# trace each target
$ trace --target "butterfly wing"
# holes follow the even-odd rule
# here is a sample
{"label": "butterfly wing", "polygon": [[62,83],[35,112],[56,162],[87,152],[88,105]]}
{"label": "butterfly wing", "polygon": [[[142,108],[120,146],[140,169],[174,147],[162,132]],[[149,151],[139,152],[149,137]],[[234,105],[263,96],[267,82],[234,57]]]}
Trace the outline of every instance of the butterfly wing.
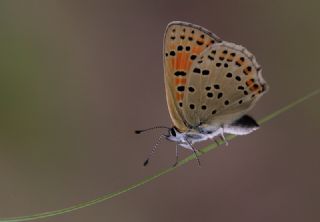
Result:
{"label": "butterfly wing", "polygon": [[218,128],[222,126],[226,127],[242,116],[253,106],[266,91],[268,87],[261,74],[261,68],[256,61],[255,57],[247,50],[241,46],[223,41],[223,42],[210,46],[207,50],[203,51],[200,56],[191,67],[188,80],[186,84],[187,86],[186,94],[183,101],[183,115],[187,123],[194,127],[202,125],[213,126],[213,128]]}
{"label": "butterfly wing", "polygon": [[202,27],[183,22],[170,22],[167,27],[164,38],[164,69],[166,96],[170,116],[175,127],[181,132],[187,131],[189,127],[189,121],[186,121],[184,111],[183,102],[186,92],[186,83],[191,81],[188,80],[192,74],[190,71],[193,64],[202,53],[213,45],[222,42],[219,38]]}

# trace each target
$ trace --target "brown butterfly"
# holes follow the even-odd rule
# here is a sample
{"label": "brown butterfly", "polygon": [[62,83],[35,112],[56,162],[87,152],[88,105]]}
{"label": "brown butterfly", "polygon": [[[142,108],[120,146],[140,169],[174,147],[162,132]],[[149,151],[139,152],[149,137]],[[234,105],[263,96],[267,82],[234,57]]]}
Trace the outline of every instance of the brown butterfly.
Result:
{"label": "brown butterfly", "polygon": [[176,165],[178,162],[178,145],[185,148],[192,150],[195,154],[200,164],[194,143],[209,139],[213,139],[219,136],[224,140],[224,133],[239,135],[243,135],[248,134],[260,127],[253,118],[246,114],[255,104],[267,90],[268,86],[262,77],[262,71],[261,67],[257,62],[254,56],[244,47],[236,44],[224,41],[211,32],[200,26],[184,22],[175,21],[168,24],[164,38],[164,74],[167,103],[171,119],[173,123],[173,127],[167,127],[159,126],[143,130],[137,130],[136,133],[138,134],[147,130],[159,128],[167,128],[169,133],[161,135],[158,141],[154,146],[150,155],[144,163],[144,166],[148,164],[150,156],[154,153],[161,139],[164,138],[177,143],[176,150]]}

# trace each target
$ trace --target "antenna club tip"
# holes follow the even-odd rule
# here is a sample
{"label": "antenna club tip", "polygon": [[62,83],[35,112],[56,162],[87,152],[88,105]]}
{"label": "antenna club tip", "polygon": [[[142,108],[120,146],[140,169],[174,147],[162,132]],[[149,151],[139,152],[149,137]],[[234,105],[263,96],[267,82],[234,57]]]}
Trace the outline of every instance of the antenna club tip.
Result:
{"label": "antenna club tip", "polygon": [[149,163],[149,159],[145,159],[147,160],[143,163],[143,166],[145,166]]}

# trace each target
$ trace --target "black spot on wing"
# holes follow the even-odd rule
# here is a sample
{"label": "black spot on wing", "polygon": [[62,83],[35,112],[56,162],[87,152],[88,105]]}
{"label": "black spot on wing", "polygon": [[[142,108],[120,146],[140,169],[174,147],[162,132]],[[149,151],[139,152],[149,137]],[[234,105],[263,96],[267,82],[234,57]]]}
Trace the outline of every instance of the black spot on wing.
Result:
{"label": "black spot on wing", "polygon": [[186,76],[186,72],[182,71],[177,71],[173,74],[176,76]]}
{"label": "black spot on wing", "polygon": [[212,98],[213,97],[213,93],[212,92],[208,92],[207,95],[207,97]]}
{"label": "black spot on wing", "polygon": [[188,87],[189,92],[194,92],[196,90],[194,88],[190,86],[189,89]]}
{"label": "black spot on wing", "polygon": [[196,73],[200,74],[201,72],[202,71],[198,68],[194,68],[193,72]]}
{"label": "black spot on wing", "polygon": [[203,70],[202,73],[204,75],[209,75],[210,71],[209,73],[209,70]]}
{"label": "black spot on wing", "polygon": [[191,55],[190,58],[192,60],[194,60],[198,57],[195,55]]}
{"label": "black spot on wing", "polygon": [[208,56],[208,60],[209,58],[212,62],[214,59],[215,58],[209,55]]}
{"label": "black spot on wing", "polygon": [[177,89],[178,91],[183,92],[185,90],[185,86],[178,86]]}
{"label": "black spot on wing", "polygon": [[197,40],[196,43],[199,45],[203,45],[205,43],[202,41]]}

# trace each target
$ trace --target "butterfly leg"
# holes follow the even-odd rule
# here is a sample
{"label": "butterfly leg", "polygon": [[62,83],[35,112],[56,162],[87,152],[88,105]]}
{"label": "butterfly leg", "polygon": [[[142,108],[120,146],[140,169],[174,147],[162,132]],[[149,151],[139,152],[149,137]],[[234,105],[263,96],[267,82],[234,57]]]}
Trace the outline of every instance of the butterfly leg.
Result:
{"label": "butterfly leg", "polygon": [[224,135],[224,129],[222,126],[222,131],[220,135],[221,140],[226,144],[227,147],[228,145],[228,141],[226,139]]}
{"label": "butterfly leg", "polygon": [[219,140],[215,138],[214,140],[217,145],[218,148],[220,145]]}
{"label": "butterfly leg", "polygon": [[201,166],[200,161],[198,156],[197,151],[199,152],[196,148],[195,149],[187,138],[186,140],[188,144],[192,149],[195,155],[198,162],[198,165]]}

